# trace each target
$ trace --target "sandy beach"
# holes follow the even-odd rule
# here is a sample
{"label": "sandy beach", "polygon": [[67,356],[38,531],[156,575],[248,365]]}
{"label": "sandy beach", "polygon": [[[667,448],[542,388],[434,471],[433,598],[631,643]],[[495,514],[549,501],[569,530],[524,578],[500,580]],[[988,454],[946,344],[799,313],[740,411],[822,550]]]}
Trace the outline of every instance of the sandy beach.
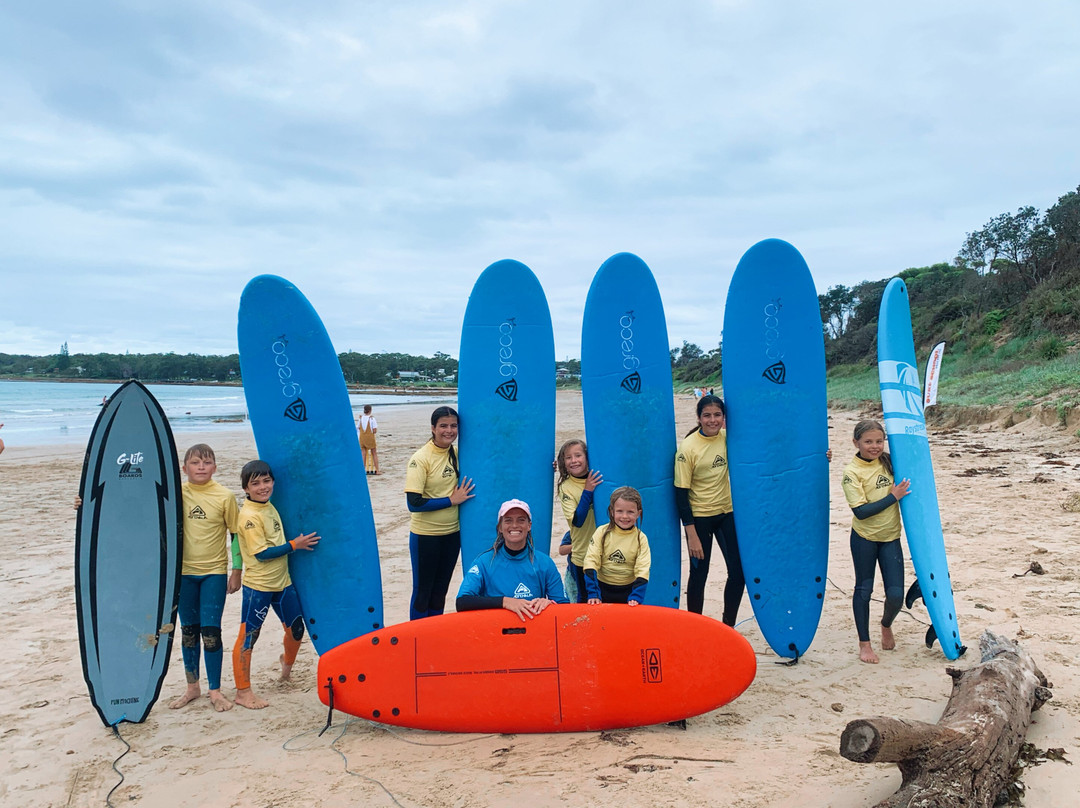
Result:
{"label": "sandy beach", "polygon": [[[265,631],[253,655],[253,686],[272,703],[266,710],[214,713],[206,696],[178,711],[166,706],[186,685],[177,641],[161,697],[144,724],[119,726],[132,751],[118,764],[125,778],[111,803],[156,806],[513,806],[616,805],[626,808],[665,806],[869,806],[889,795],[901,782],[895,765],[854,765],[838,755],[839,736],[850,719],[882,715],[937,721],[952,687],[941,650],[922,645],[929,618],[920,604],[895,621],[898,647],[874,666],[859,662],[850,601],[853,577],[847,539],[851,516],[839,486],[857,411],[831,412],[831,524],[830,583],[817,636],[808,654],[795,667],[780,666],[758,631],[745,598],[738,628],[757,651],[758,678],[738,700],[689,722],[686,730],[661,726],[611,732],[556,735],[460,735],[393,729],[335,713],[333,728],[318,738],[327,716],[315,692],[316,655],[306,639],[289,683],[277,683],[280,642],[275,631]],[[979,635],[986,629],[1020,641],[1053,684],[1054,699],[1035,715],[1027,740],[1040,749],[1061,747],[1074,763],[1080,742],[1080,661],[1076,652],[1080,601],[1080,513],[1065,506],[1080,501],[1080,442],[1071,432],[1029,420],[1018,424],[990,423],[970,428],[931,428],[931,439],[960,627],[970,651],[956,666],[977,665]],[[89,700],[80,665],[73,588],[74,511],[84,446],[9,447],[0,458],[0,598],[5,616],[6,663],[0,666],[0,805],[100,806],[119,779],[111,764],[125,748],[100,721]],[[368,478],[380,542],[387,625],[407,620],[410,576],[403,483],[406,460],[428,438],[428,404],[377,409],[381,476]],[[1027,771],[1027,806],[1074,806],[1080,786],[1080,767],[1051,761]],[[239,470],[256,452],[247,427],[208,437],[218,454],[217,479],[240,495]],[[558,398],[558,441],[584,435],[580,393],[563,391]],[[724,566],[714,564],[705,612],[719,619]],[[227,602],[222,635],[230,649],[238,627],[238,594]],[[694,399],[683,395],[675,401],[680,435],[694,424]],[[871,615],[875,623],[881,614],[879,578]],[[222,688],[234,692],[227,654]],[[176,441],[183,448],[202,437],[184,432]],[[1037,560],[1046,574],[1022,574]],[[564,530],[561,513],[555,513],[556,540]],[[906,583],[914,578],[908,557]]]}

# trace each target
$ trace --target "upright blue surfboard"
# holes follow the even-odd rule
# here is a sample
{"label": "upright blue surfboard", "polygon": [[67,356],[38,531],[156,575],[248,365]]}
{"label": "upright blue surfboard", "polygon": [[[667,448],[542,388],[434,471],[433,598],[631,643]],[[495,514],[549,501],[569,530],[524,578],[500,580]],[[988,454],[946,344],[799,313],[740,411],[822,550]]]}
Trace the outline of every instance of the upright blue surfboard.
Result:
{"label": "upright blue surfboard", "polygon": [[528,267],[514,260],[501,260],[486,268],[474,285],[465,311],[460,346],[458,391],[460,467],[462,476],[471,478],[475,484],[474,496],[460,507],[462,566],[466,571],[476,557],[494,544],[499,504],[515,497],[529,504],[532,515],[532,536],[537,553],[550,553],[553,492],[552,460],[555,440],[555,365],[553,332],[547,300],[540,283]]}
{"label": "upright blue surfboard", "polygon": [[139,382],[129,380],[112,396],[100,412],[87,447],[80,486],[82,504],[77,515],[75,548],[76,604],[83,671],[93,704],[105,726],[113,726],[122,721],[142,723],[155,702],[167,669],[176,621],[182,554],[182,494],[174,440],[161,406]]}
{"label": "upright blue surfboard", "polygon": [[727,446],[736,531],[748,592],[758,625],[771,648],[780,656],[796,658],[807,652],[818,628],[826,585],[829,529],[828,436],[824,346],[818,297],[810,271],[800,253],[785,241],[770,238],[751,247],[739,262],[727,293],[723,332],[723,388],[727,413]]}
{"label": "upright blue surfboard", "polygon": [[248,411],[260,458],[269,463],[276,479],[272,501],[281,516],[288,540],[302,533],[317,532],[322,539],[313,551],[299,551],[289,555],[289,567],[314,648],[320,653],[383,626],[383,607],[379,556],[366,475],[346,386],[337,356],[321,320],[304,295],[290,281],[271,275],[260,275],[249,282],[240,297],[238,335],[240,362]]}
{"label": "upright blue surfboard", "polygon": [[606,524],[611,492],[624,484],[638,489],[644,502],[641,528],[649,540],[652,561],[645,603],[678,609],[680,594],[681,558],[680,526],[675,505],[673,480],[676,443],[673,391],[668,336],[661,297],[650,269],[639,257],[629,253],[618,253],[607,260],[596,273],[588,293],[583,318],[581,367],[584,416],[590,466],[602,474],[605,482],[596,489],[594,501],[596,525]]}
{"label": "upright blue surfboard", "polygon": [[878,368],[884,418],[895,480],[911,480],[910,493],[900,500],[900,510],[918,585],[933,624],[926,637],[928,648],[938,639],[947,658],[953,661],[967,650],[960,639],[924,415],[922,391],[916,362],[907,289],[901,278],[893,278],[886,287],[880,303],[878,330]]}

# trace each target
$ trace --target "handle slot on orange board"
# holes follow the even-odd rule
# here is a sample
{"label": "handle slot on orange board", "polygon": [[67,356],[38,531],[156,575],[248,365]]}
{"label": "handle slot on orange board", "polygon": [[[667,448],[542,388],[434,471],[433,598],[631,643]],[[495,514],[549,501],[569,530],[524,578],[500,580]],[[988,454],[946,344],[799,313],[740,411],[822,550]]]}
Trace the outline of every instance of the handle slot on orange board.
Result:
{"label": "handle slot on orange board", "polygon": [[528,630],[524,627],[513,627],[511,628],[502,628],[502,635],[525,634]]}

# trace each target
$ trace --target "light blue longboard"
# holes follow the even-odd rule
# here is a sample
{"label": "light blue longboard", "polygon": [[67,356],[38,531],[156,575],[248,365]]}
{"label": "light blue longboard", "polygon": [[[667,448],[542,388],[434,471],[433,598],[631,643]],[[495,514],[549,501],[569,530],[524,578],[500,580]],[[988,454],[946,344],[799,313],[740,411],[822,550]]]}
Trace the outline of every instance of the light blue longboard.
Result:
{"label": "light blue longboard", "polygon": [[142,723],[155,702],[167,670],[175,628],[182,558],[182,494],[174,440],[161,406],[141,384],[129,380],[101,408],[87,448],[80,486],[82,504],[77,515],[75,548],[76,604],[83,671],[93,704],[105,726],[114,726],[122,721]]}
{"label": "light blue longboard", "polygon": [[960,639],[923,409],[923,398],[915,356],[907,288],[901,278],[893,278],[886,287],[880,305],[878,328],[878,368],[884,418],[895,480],[911,480],[910,493],[901,499],[899,505],[917,579],[908,596],[909,609],[921,591],[932,625],[926,636],[927,648],[938,638],[947,659],[954,660],[967,650]]}
{"label": "light blue longboard", "polygon": [[824,348],[819,302],[811,273],[799,252],[785,241],[770,238],[751,247],[739,262],[727,293],[723,334],[723,387],[726,407],[729,472],[738,542],[750,599],[759,628],[772,649],[782,657],[797,658],[807,652],[818,628],[826,583],[829,542],[828,430]]}
{"label": "light blue longboard", "polygon": [[673,486],[676,443],[673,391],[668,336],[661,297],[650,269],[639,257],[629,253],[619,253],[605,261],[591,283],[585,306],[582,335],[582,396],[590,466],[602,474],[605,481],[595,491],[594,506],[597,526],[606,524],[609,499],[614,488],[628,484],[640,491],[643,501],[641,528],[649,540],[652,562],[645,602],[650,605],[679,608],[681,568],[681,539]]}
{"label": "light blue longboard", "polygon": [[383,603],[378,549],[366,475],[346,386],[335,350],[317,313],[299,290],[285,278],[263,274],[250,281],[242,293],[239,309],[238,342],[245,397],[260,458],[270,464],[276,480],[272,501],[281,516],[287,539],[315,531],[322,538],[314,550],[289,554],[289,567],[312,643],[319,654],[383,626]]}
{"label": "light blue longboard", "polygon": [[552,323],[544,290],[530,269],[517,261],[503,260],[490,265],[476,281],[467,303],[462,330],[458,371],[459,442],[462,474],[475,482],[474,496],[460,507],[462,567],[467,570],[478,555],[491,547],[495,539],[498,510],[501,503],[515,497],[529,504],[532,515],[532,536],[537,553],[549,554],[553,495],[552,461],[555,438],[555,361]]}

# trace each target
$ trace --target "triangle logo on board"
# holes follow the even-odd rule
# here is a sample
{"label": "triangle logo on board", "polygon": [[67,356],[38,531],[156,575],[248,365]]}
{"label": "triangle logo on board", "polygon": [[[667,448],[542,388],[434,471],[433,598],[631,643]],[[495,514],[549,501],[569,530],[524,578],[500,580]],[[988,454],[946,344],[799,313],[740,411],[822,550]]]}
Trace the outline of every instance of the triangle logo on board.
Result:
{"label": "triangle logo on board", "polygon": [[285,417],[298,422],[302,422],[308,420],[306,410],[306,403],[299,397],[288,405],[283,413]]}
{"label": "triangle logo on board", "polygon": [[770,366],[763,371],[762,376],[767,380],[776,384],[784,384],[786,380],[786,368],[782,360]]}
{"label": "triangle logo on board", "polygon": [[634,394],[640,394],[641,390],[641,378],[639,373],[635,371],[624,378],[620,385],[623,389]]}
{"label": "triangle logo on board", "polygon": [[497,387],[495,393],[505,400],[513,402],[517,402],[518,387],[516,379],[511,379]]}

